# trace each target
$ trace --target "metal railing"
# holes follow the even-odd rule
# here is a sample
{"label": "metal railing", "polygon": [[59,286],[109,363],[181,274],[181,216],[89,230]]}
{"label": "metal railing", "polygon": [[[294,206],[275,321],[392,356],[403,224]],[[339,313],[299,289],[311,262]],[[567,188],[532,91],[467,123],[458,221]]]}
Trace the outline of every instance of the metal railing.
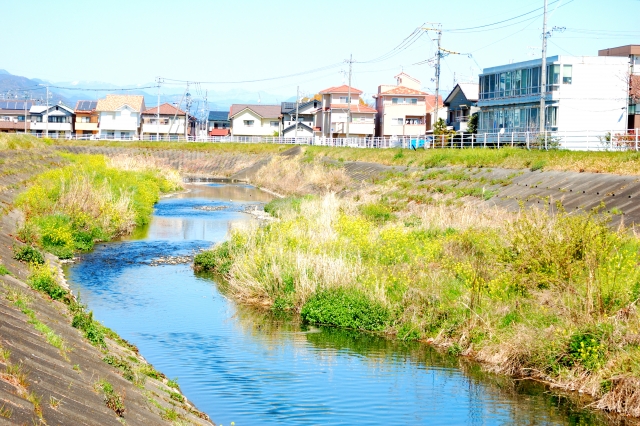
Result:
{"label": "metal railing", "polygon": [[[203,137],[176,135],[161,135],[157,139],[155,134],[146,134],[141,137],[122,137],[115,135],[104,136],[80,134],[71,134],[59,132],[49,134],[50,139],[83,140],[146,141],[173,142],[228,143],[266,143],[292,145],[306,145],[336,147],[367,148],[392,148],[457,149],[480,149],[484,148],[499,149],[508,147],[528,149],[539,149],[543,150],[560,149],[582,151],[640,151],[640,129],[632,129],[627,131],[603,131],[547,132],[542,134],[534,131],[480,133],[476,134],[464,133],[395,137],[354,137],[350,138],[306,137],[289,138],[266,136],[231,136]],[[45,133],[27,133],[40,138],[45,137]]]}

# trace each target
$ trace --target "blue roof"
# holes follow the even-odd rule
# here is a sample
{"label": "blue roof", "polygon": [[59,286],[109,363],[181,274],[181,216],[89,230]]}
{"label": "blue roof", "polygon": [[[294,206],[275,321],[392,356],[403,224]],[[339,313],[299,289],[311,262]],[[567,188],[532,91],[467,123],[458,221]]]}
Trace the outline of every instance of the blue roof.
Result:
{"label": "blue roof", "polygon": [[229,120],[228,115],[229,115],[229,111],[210,111],[208,120],[211,121],[227,121]]}

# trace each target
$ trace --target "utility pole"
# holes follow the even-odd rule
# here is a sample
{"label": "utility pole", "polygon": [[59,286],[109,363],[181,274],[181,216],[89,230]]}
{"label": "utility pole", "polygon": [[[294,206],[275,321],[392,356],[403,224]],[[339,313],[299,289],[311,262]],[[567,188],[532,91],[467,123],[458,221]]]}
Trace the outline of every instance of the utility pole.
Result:
{"label": "utility pole", "polygon": [[438,28],[437,29],[438,38],[437,45],[437,53],[436,51],[437,58],[435,72],[436,79],[435,98],[435,110],[434,119],[432,125],[432,129],[435,129],[435,125],[438,121],[439,101],[439,91],[440,71],[441,49],[441,39],[442,37],[441,24],[437,24]]}
{"label": "utility pole", "polygon": [[346,135],[347,140],[350,136],[349,128],[351,119],[351,91],[352,69],[352,65],[353,61],[352,58],[352,54],[350,54],[349,65],[348,91],[347,104],[347,112]]}
{"label": "utility pole", "polygon": [[25,135],[27,132],[27,102],[28,96],[27,92],[25,92],[24,97],[24,120],[24,129]]}
{"label": "utility pole", "polygon": [[187,88],[185,98],[185,140],[188,140],[188,131],[190,123],[189,120],[189,112],[191,104],[191,95],[189,92],[189,84],[187,81]]}
{"label": "utility pole", "polygon": [[297,141],[298,120],[299,108],[299,86],[297,86],[296,108],[295,123],[294,139]]}
{"label": "utility pole", "polygon": [[157,119],[156,126],[156,141],[159,141],[159,136],[160,116],[160,88],[161,78],[157,76],[157,84],[158,82],[157,89],[157,108],[156,121]]}
{"label": "utility pole", "polygon": [[48,138],[48,134],[49,110],[49,87],[47,84],[46,89],[46,119],[45,126],[46,130],[45,137]]}
{"label": "utility pole", "polygon": [[542,51],[541,74],[541,87],[540,110],[540,131],[543,135],[545,131],[545,123],[546,119],[545,108],[546,86],[547,72],[546,67],[547,30],[547,4],[548,0],[544,0],[543,24],[542,43]]}

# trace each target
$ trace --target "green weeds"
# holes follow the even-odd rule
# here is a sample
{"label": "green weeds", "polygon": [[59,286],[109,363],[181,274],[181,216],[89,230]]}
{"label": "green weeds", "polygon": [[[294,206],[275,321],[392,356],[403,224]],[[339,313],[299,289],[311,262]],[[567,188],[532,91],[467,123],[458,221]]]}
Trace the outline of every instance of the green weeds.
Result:
{"label": "green weeds", "polygon": [[95,383],[96,390],[102,390],[104,397],[104,401],[106,406],[114,411],[119,417],[123,417],[126,409],[124,403],[124,395],[114,390],[113,385],[105,379],[102,379]]}
{"label": "green weeds", "polygon": [[391,316],[387,308],[371,300],[366,295],[354,290],[337,288],[339,289],[324,290],[317,293],[302,307],[301,316],[304,321],[311,323],[333,325],[346,328],[374,331],[382,331],[387,327]]}

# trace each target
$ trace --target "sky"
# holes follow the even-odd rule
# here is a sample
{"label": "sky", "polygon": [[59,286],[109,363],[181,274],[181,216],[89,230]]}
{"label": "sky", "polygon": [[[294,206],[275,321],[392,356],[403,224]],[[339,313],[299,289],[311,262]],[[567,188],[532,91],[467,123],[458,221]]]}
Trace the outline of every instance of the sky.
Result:
{"label": "sky", "polygon": [[[433,94],[435,70],[432,63],[416,64],[435,57],[437,32],[419,29],[442,25],[442,48],[461,54],[450,54],[442,59],[440,88],[445,97],[457,82],[475,82],[482,68],[541,57],[542,10],[529,13],[543,6],[543,0],[523,0],[512,2],[501,0],[469,1],[396,0],[392,1],[332,0],[296,2],[257,0],[172,0],[112,0],[103,2],[32,0],[3,2],[3,31],[6,36],[0,57],[0,68],[13,74],[56,82],[104,82],[120,85],[146,85],[159,76],[165,78],[165,90],[185,88],[185,81],[202,81],[198,89],[210,89],[213,98],[218,91],[239,91],[255,93],[256,102],[268,93],[286,98],[295,97],[298,85],[302,94],[313,94],[325,88],[346,83],[348,79],[348,58],[353,54],[352,85],[370,97],[380,84],[394,84],[394,76],[402,70],[421,81],[424,90]],[[597,55],[597,50],[628,44],[640,44],[640,0],[549,0],[548,29],[556,27],[548,41],[548,55]]]}

